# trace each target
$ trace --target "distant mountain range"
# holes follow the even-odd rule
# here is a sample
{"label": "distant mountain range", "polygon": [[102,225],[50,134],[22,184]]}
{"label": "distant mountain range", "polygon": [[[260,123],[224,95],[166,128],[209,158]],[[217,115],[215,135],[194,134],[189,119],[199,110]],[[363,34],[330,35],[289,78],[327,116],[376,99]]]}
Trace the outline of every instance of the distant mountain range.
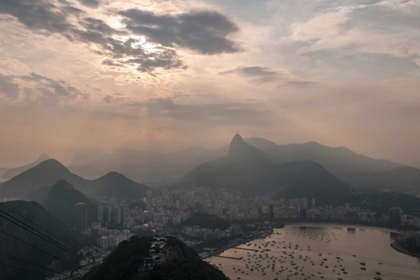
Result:
{"label": "distant mountain range", "polygon": [[[185,174],[199,164],[211,159],[215,159],[223,155],[223,151],[214,153],[199,146],[190,148],[180,151],[171,153],[149,152],[138,151],[133,149],[119,149],[110,154],[96,152],[82,151],[77,153],[73,162],[69,167],[70,171],[85,178],[92,179],[102,176],[112,170],[120,173],[135,181],[154,186],[168,185],[179,180]],[[91,153],[95,155],[90,157]]]}
{"label": "distant mountain range", "polygon": [[342,202],[352,194],[350,188],[339,180],[320,165],[312,161],[295,161],[282,164],[278,164],[262,151],[247,143],[237,134],[233,138],[227,155],[216,160],[206,162],[196,168],[183,177],[181,181],[176,187],[180,188],[191,187],[207,187],[215,189],[227,189],[240,190],[251,195],[269,195],[275,197],[314,197],[323,202],[333,204]]}
{"label": "distant mountain range", "polygon": [[[72,173],[63,165],[55,159],[49,159],[44,161],[32,168],[16,176],[10,180],[0,184],[0,198],[20,198],[27,197],[37,201],[46,206],[48,195],[54,194],[52,200],[57,200],[65,203],[62,199],[81,196],[76,194],[81,192],[86,195],[94,197],[97,196],[106,196],[125,197],[139,199],[145,196],[145,192],[149,189],[146,185],[139,184],[116,172],[110,172],[103,176],[92,181],[87,180]],[[59,197],[54,196],[57,189],[61,193]],[[58,184],[61,179],[66,183],[62,182]]]}
{"label": "distant mountain range", "polygon": [[[333,148],[322,145],[316,142],[310,142],[302,144],[276,145],[276,143],[260,138],[246,138],[244,141],[264,152],[273,163],[280,164],[296,161],[311,161],[319,164],[344,183],[352,187],[363,189],[371,189],[418,193],[420,189],[420,169],[389,161],[373,159],[355,152],[343,147]],[[72,164],[67,171],[87,179],[92,180],[105,175],[110,171],[115,171],[137,182],[141,182],[151,186],[169,186],[180,181],[183,176],[201,164],[221,158],[229,153],[230,144],[218,149],[208,149],[198,146],[172,153],[144,152],[131,149],[119,149],[110,154],[106,154],[98,151],[84,150],[77,153]],[[75,188],[80,189],[79,183],[63,178],[73,184]],[[22,170],[34,164],[30,164],[15,171]],[[45,186],[54,184],[55,180],[51,180]],[[1,185],[0,186],[0,196],[2,196]]]}
{"label": "distant mountain range", "polygon": [[[280,164],[295,161],[309,160],[321,165],[337,178],[350,186],[354,187],[407,192],[420,190],[420,181],[418,177],[420,169],[386,160],[374,159],[354,152],[344,147],[331,148],[315,142],[299,144],[279,145],[273,142],[260,138],[253,137],[244,139],[245,142],[264,152],[273,162]],[[218,149],[206,149],[199,146],[173,153],[143,152],[130,149],[120,149],[109,155],[98,152],[84,151],[77,154],[73,163],[69,168],[74,173],[87,178],[95,178],[104,174],[111,170],[115,170],[136,181],[142,182],[152,186],[171,185],[177,182],[186,174],[201,164],[223,157],[228,153],[230,144]]]}
{"label": "distant mountain range", "polygon": [[[35,271],[39,274],[46,276],[55,271],[60,271],[63,269],[69,269],[70,265],[51,256],[52,255],[74,265],[73,268],[78,266],[79,258],[76,257],[53,245],[31,233],[4,219],[0,219],[0,229],[6,233],[1,233],[0,244],[1,251],[0,262],[3,264],[25,270]],[[11,202],[0,203],[0,209],[12,216],[26,223],[28,219],[32,222],[30,225],[42,233],[53,239],[72,251],[76,251],[91,244],[88,238],[76,232],[53,216],[36,202],[16,201]],[[0,279],[42,279],[26,272],[6,267],[0,268]],[[34,246],[47,252],[51,255],[48,255],[28,246],[29,245]],[[28,244],[23,244],[12,237],[21,239]],[[38,268],[27,263],[38,264]],[[16,261],[17,258],[26,262]],[[13,212],[8,210],[8,208],[13,210]],[[18,213],[20,216],[16,215],[14,212]],[[46,269],[41,268],[46,267]]]}
{"label": "distant mountain range", "polygon": [[71,173],[67,168],[55,159],[49,159],[40,163],[34,167],[16,176],[10,180],[0,184],[0,197],[17,198],[23,198],[30,192],[37,190],[43,187],[51,186],[60,180],[65,180],[77,188],[85,186],[90,183],[89,181]]}
{"label": "distant mountain range", "polygon": [[14,177],[33,167],[46,160],[50,158],[49,157],[46,153],[42,153],[37,160],[31,163],[20,167],[8,169],[4,167],[2,172],[0,168],[0,179],[3,180],[9,180]]}
{"label": "distant mountain range", "polygon": [[64,180],[58,180],[54,185],[45,187],[42,188],[30,193],[26,197],[26,199],[38,202],[41,205],[52,214],[68,225],[74,228],[74,205],[81,202],[88,204],[90,203],[90,200],[83,194],[77,190],[69,183]]}

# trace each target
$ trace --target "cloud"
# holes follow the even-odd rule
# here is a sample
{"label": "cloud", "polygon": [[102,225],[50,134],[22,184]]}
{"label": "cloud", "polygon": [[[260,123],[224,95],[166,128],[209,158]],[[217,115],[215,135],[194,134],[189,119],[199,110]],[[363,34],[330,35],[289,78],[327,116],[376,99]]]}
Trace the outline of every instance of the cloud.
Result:
{"label": "cloud", "polygon": [[16,18],[29,29],[46,31],[52,33],[63,33],[69,30],[72,25],[67,20],[68,14],[58,10],[56,5],[44,0],[4,0],[0,2],[0,14],[8,14],[13,16]]}
{"label": "cloud", "polygon": [[19,87],[18,85],[14,83],[13,79],[7,76],[1,75],[0,73],[0,95],[2,95],[9,99],[17,99],[19,96]]}
{"label": "cloud", "polygon": [[330,9],[304,22],[293,24],[291,28],[292,32],[290,37],[293,41],[305,43],[305,46],[299,49],[298,53],[305,54],[322,50],[328,50],[335,49],[339,50],[346,49],[350,49],[357,53],[363,53],[384,54],[399,57],[406,57],[414,59],[420,55],[420,23],[418,19],[420,16],[420,3],[417,1],[381,1],[350,6],[343,6],[336,9]]}
{"label": "cloud", "polygon": [[102,100],[106,103],[108,104],[113,102],[111,101],[115,100],[113,99],[115,98],[109,95],[106,95]]}
{"label": "cloud", "polygon": [[231,70],[224,71],[219,73],[219,75],[225,75],[234,74],[242,76],[247,78],[251,80],[251,82],[258,84],[263,84],[273,82],[277,82],[284,86],[301,86],[312,85],[315,83],[312,81],[307,81],[294,76],[290,73],[284,70],[280,71],[271,69],[271,68],[260,66],[242,66]]}
{"label": "cloud", "polygon": [[44,104],[57,104],[64,100],[73,100],[79,97],[86,99],[90,96],[62,80],[55,80],[32,72],[30,75],[10,75],[8,76],[0,75],[0,94],[5,95],[8,99],[17,100],[21,96],[26,97],[22,100],[29,102],[34,101]]}
{"label": "cloud", "polygon": [[225,16],[217,12],[211,11],[198,11],[176,15],[162,15],[151,12],[134,9],[124,11],[119,13],[126,18],[124,21],[128,29],[136,34],[146,36],[146,38],[152,42],[160,44],[166,47],[179,47],[192,50],[202,54],[210,55],[224,53],[231,53],[240,52],[241,48],[233,41],[227,38],[228,36],[239,31],[238,26]]}
{"label": "cloud", "polygon": [[160,98],[142,102],[134,102],[123,104],[124,107],[135,107],[141,109],[145,109],[149,117],[163,117],[183,121],[215,124],[222,125],[230,125],[264,123],[268,122],[268,117],[269,113],[265,110],[263,106],[259,104],[237,103],[196,103],[184,104],[176,103],[173,98]]}
{"label": "cloud", "polygon": [[99,0],[79,0],[79,2],[86,6],[93,8],[95,8],[99,6],[100,2]]}

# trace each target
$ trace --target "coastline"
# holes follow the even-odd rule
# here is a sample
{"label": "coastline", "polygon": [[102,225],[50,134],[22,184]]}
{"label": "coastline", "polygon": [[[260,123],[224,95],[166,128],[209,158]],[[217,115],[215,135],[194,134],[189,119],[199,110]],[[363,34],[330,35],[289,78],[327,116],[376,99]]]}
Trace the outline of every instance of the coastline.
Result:
{"label": "coastline", "polygon": [[413,253],[408,251],[402,247],[401,247],[397,241],[395,241],[391,243],[391,247],[395,250],[401,253],[414,257],[420,258],[420,254]]}
{"label": "coastline", "polygon": [[266,232],[256,236],[255,237],[251,239],[243,240],[243,242],[241,242],[224,247],[215,251],[216,252],[210,253],[204,257],[202,257],[202,261],[206,259],[220,254],[227,250],[238,247],[240,245],[245,244],[254,240],[261,239],[273,234],[274,230],[272,228],[270,232]]}

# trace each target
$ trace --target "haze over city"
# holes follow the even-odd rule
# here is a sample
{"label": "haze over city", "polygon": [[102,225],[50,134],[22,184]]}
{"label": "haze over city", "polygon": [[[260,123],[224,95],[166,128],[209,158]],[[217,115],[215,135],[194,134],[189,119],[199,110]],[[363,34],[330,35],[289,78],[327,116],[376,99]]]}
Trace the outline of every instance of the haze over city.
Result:
{"label": "haze over city", "polygon": [[322,0],[308,1],[217,1],[173,1],[51,0],[47,1],[3,0],[0,4],[0,130],[0,166],[15,167],[36,159],[43,151],[69,165],[78,149],[93,148],[109,152],[124,146],[144,151],[173,151],[199,145],[216,149],[226,144],[237,130],[246,138],[252,134],[282,144],[316,141],[329,146],[343,146],[370,157],[387,159],[420,167],[420,128],[418,124],[420,108],[419,82],[420,64],[419,24],[420,6],[419,1],[334,1]]}
{"label": "haze over city", "polygon": [[384,280],[420,280],[420,0],[14,0],[0,0],[0,279],[15,280]]}

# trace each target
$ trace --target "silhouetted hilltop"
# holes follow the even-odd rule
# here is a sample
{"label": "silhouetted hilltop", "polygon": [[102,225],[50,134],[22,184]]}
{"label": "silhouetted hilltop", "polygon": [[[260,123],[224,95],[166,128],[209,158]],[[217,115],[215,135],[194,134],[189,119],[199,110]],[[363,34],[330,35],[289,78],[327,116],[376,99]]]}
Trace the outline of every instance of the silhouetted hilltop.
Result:
{"label": "silhouetted hilltop", "polygon": [[264,195],[300,197],[313,197],[320,198],[326,196],[326,202],[335,203],[334,198],[331,194],[343,196],[350,195],[351,192],[349,187],[336,178],[320,165],[311,161],[297,161],[285,164],[277,164],[266,154],[262,151],[246,143],[239,135],[235,135],[232,141],[227,155],[219,159],[207,162],[199,166],[186,175],[177,186],[180,187],[209,187],[215,189],[231,189],[240,190],[252,195]]}
{"label": "silhouetted hilltop", "polygon": [[37,202],[40,204],[52,214],[68,225],[74,227],[74,205],[81,202],[88,204],[91,203],[87,197],[77,190],[69,183],[64,180],[58,180],[54,185],[47,187],[42,188],[36,191],[29,194],[26,198]]}
{"label": "silhouetted hilltop", "polygon": [[105,175],[97,179],[92,181],[93,187],[93,193],[99,196],[107,196],[124,197],[136,199],[143,198],[146,192],[149,188],[145,185],[140,184],[133,181],[121,174],[116,172],[110,172]]}
{"label": "silhouetted hilltop", "polygon": [[98,279],[105,280],[143,280],[147,279],[156,280],[198,280],[227,280],[228,278],[219,270],[208,263],[201,260],[195,250],[185,245],[184,243],[173,237],[168,237],[164,249],[165,253],[163,255],[162,264],[155,265],[152,270],[148,270],[138,273],[138,269],[142,269],[145,258],[150,257],[149,250],[153,241],[152,237],[134,237],[129,241],[125,241],[119,244],[117,248],[106,258],[103,263],[95,267],[82,278],[84,280]]}
{"label": "silhouetted hilltop", "polygon": [[44,161],[49,159],[49,158],[48,154],[44,153],[42,153],[37,160],[31,163],[20,167],[14,168],[9,169],[0,176],[1,179],[4,180],[9,180],[14,177],[35,166]]}
{"label": "silhouetted hilltop", "polygon": [[[4,219],[0,219],[0,229],[6,233],[1,233],[0,244],[1,252],[6,255],[21,259],[27,262],[38,264],[40,267],[34,267],[25,263],[13,260],[4,256],[0,256],[0,262],[7,265],[32,271],[36,271],[42,275],[49,275],[62,269],[77,268],[80,259],[51,244],[31,233]],[[24,201],[11,201],[13,202],[0,203],[0,209],[15,218],[28,223],[26,219],[32,221],[29,225],[35,228],[42,233],[55,240],[64,246],[76,252],[83,247],[90,245],[88,238],[76,232],[60,221],[37,203]],[[0,279],[45,279],[42,277],[38,277],[33,273],[29,274],[18,270],[2,267],[0,270]],[[48,255],[28,246],[6,234],[9,234],[51,254]],[[25,219],[6,209],[3,205],[24,217]],[[71,266],[62,261],[63,260],[73,265]],[[51,256],[52,255],[61,259],[59,260]],[[41,267],[47,267],[48,269],[39,268]]]}
{"label": "silhouetted hilltop", "polygon": [[87,185],[88,181],[78,176],[73,174],[63,165],[58,161],[54,159],[51,159],[44,161],[32,168],[18,175],[10,180],[0,184],[0,197],[15,197],[19,198],[23,197],[30,192],[34,191],[46,186],[50,186],[61,180],[65,180],[77,188]]}

